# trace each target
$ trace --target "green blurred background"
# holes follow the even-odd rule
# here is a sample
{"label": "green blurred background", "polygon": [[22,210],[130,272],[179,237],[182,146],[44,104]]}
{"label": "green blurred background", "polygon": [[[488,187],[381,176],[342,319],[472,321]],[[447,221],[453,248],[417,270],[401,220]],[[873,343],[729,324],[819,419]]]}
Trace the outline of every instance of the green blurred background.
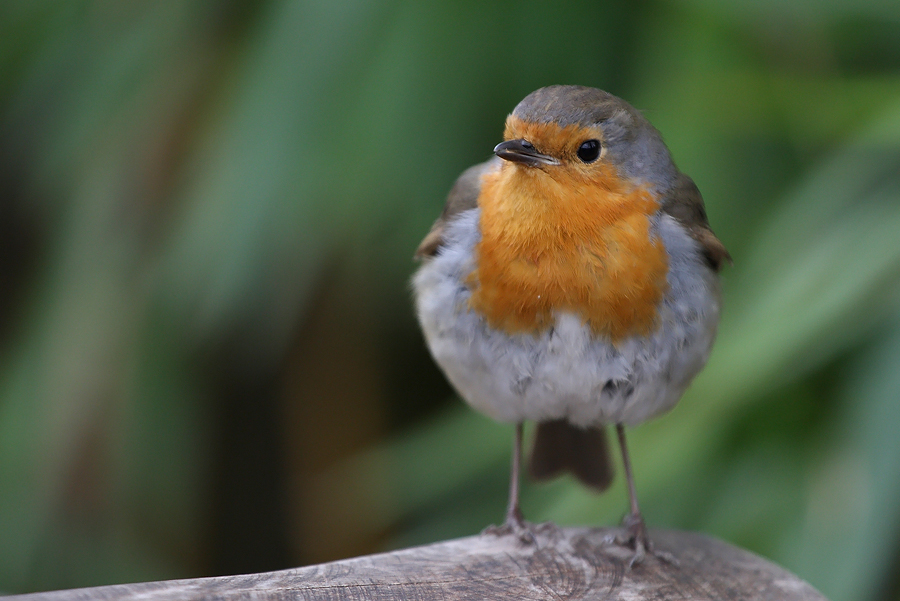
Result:
{"label": "green blurred background", "polygon": [[[13,592],[276,569],[475,533],[503,517],[511,430],[465,409],[431,362],[414,321],[408,284],[413,250],[441,209],[446,192],[461,169],[488,157],[508,112],[532,89],[557,82],[601,87],[633,102],[662,131],[677,161],[702,189],[713,226],[736,260],[724,273],[725,314],[710,364],[674,412],[631,432],[638,489],[650,525],[707,532],[771,558],[837,600],[900,599],[900,3],[883,1],[615,0],[607,2],[211,1],[158,2],[7,0],[0,4],[0,591]],[[530,520],[613,525],[626,511],[625,491],[620,477],[609,494],[594,497],[567,479],[544,485],[525,484],[524,509]]]}

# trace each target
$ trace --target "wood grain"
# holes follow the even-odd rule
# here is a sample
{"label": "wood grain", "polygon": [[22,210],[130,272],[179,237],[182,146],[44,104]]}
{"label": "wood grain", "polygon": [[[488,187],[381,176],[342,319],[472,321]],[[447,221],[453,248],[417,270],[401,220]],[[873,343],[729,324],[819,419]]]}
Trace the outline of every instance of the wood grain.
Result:
{"label": "wood grain", "polygon": [[260,574],[109,586],[15,596],[16,601],[60,601],[122,599],[147,601],[162,600],[189,600],[214,597],[218,599],[399,600],[425,599],[460,600],[510,599],[518,601],[544,599],[669,600],[818,601],[825,599],[811,586],[785,570],[753,554],[701,534],[673,531],[652,531],[652,537],[658,549],[671,553],[679,562],[675,566],[650,556],[630,570],[625,568],[631,552],[609,541],[621,531],[615,529],[558,528],[551,525],[534,526],[535,541],[523,544],[516,536],[485,534],[430,545],[301,568]]}

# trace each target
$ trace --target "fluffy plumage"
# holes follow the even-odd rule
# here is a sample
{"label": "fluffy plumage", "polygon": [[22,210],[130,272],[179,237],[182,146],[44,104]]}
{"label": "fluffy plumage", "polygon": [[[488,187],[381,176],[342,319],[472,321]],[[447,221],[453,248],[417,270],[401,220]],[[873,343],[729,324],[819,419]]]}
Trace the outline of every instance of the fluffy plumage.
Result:
{"label": "fluffy plumage", "polygon": [[[677,170],[657,130],[633,107],[604,91],[576,86],[550,86],[528,95],[507,119],[501,156],[463,172],[449,196],[446,208],[416,252],[425,261],[413,279],[418,316],[431,353],[464,399],[474,408],[498,420],[517,423],[527,420],[542,422],[532,466],[540,477],[568,468],[594,488],[604,488],[611,477],[604,439],[597,431],[606,424],[637,424],[670,409],[708,359],[720,313],[717,270],[731,257],[709,227],[700,194],[692,180]],[[588,140],[597,140],[602,150],[593,160],[582,160],[579,147]]]}

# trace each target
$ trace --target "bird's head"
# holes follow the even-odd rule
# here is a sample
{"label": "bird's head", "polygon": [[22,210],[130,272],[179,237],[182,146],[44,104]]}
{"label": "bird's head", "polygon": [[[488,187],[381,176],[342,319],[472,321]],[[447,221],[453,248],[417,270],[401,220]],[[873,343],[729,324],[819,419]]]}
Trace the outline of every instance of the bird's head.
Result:
{"label": "bird's head", "polygon": [[495,154],[509,163],[506,169],[517,169],[523,178],[540,178],[548,176],[559,182],[568,182],[575,186],[592,185],[620,193],[638,186],[661,193],[676,180],[677,170],[659,133],[635,108],[619,98],[601,90],[579,86],[549,86],[533,92],[520,102],[507,119],[503,141],[494,148]]}

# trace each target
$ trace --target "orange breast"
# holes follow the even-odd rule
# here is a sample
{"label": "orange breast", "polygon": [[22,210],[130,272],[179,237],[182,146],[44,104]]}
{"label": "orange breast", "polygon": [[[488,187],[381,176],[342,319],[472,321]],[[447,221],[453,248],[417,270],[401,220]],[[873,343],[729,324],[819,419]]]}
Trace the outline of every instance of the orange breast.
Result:
{"label": "orange breast", "polygon": [[472,290],[469,306],[483,315],[491,326],[510,333],[542,331],[552,325],[554,311],[571,311],[581,316],[595,334],[617,341],[632,335],[649,333],[655,326],[658,307],[666,290],[667,256],[661,241],[650,238],[650,217],[660,206],[644,188],[625,187],[610,166],[601,177],[588,179],[561,166],[551,173],[504,164],[501,170],[485,175],[479,199],[482,238],[476,249],[476,268],[468,280]]}

